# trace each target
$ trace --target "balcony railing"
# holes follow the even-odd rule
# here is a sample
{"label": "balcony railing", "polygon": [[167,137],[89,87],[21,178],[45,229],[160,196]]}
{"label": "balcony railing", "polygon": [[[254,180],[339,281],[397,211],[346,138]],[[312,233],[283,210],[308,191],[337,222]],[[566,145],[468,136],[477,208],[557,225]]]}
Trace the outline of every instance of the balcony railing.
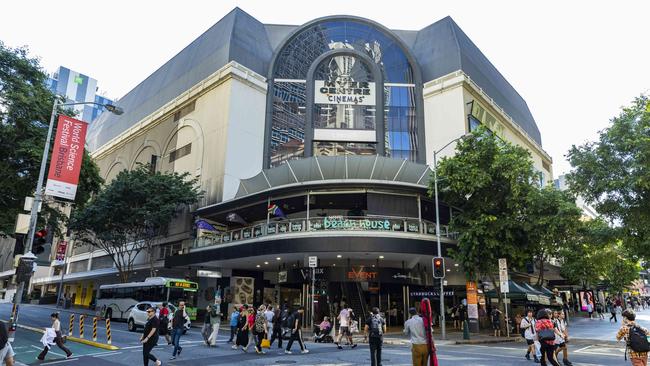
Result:
{"label": "balcony railing", "polygon": [[[242,228],[195,239],[194,248],[210,246],[219,244],[284,234],[312,232],[341,231],[395,232],[410,234],[417,234],[435,237],[435,223],[425,220],[406,218],[331,216],[333,217],[325,217],[293,219],[256,224]],[[448,225],[440,225],[441,237],[457,239],[458,233],[450,231]]]}

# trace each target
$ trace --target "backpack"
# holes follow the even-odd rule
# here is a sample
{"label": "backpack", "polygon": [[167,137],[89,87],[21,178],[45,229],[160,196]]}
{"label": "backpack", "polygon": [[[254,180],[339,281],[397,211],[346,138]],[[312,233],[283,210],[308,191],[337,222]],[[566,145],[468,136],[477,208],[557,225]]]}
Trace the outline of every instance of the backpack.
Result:
{"label": "backpack", "polygon": [[372,337],[381,337],[383,334],[383,319],[378,315],[372,315],[370,318],[369,336]]}
{"label": "backpack", "polygon": [[648,341],[647,336],[643,330],[637,326],[631,326],[629,330],[628,341],[627,345],[635,352],[639,353],[644,352],[650,352],[650,344]]}
{"label": "backpack", "polygon": [[290,314],[288,311],[284,310],[281,315],[281,320],[280,318],[281,326],[285,328],[291,327],[290,326],[290,321],[289,323]]}

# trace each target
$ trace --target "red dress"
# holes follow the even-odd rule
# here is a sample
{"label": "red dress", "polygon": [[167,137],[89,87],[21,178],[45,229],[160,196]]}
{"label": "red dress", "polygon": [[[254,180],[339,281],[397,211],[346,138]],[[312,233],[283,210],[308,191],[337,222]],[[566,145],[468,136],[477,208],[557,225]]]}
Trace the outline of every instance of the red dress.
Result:
{"label": "red dress", "polygon": [[423,319],[427,342],[427,346],[429,353],[429,366],[438,366],[438,362],[436,353],[436,349],[431,330],[432,324],[432,312],[430,303],[428,298],[424,298],[421,303],[421,314]]}

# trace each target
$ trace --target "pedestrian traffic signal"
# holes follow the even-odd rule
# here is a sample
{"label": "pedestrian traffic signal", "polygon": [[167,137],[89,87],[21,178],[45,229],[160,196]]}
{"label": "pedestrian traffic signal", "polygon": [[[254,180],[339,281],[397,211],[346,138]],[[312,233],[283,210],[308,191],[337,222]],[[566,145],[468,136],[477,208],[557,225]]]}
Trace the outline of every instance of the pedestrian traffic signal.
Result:
{"label": "pedestrian traffic signal", "polygon": [[445,277],[445,271],[444,258],[442,257],[434,257],[433,260],[433,274],[434,278],[439,279],[441,279]]}
{"label": "pedestrian traffic signal", "polygon": [[47,229],[44,229],[40,230],[35,233],[34,240],[32,246],[32,253],[36,254],[37,255],[43,253],[45,250],[44,245],[46,244],[47,240],[47,236],[48,232]]}

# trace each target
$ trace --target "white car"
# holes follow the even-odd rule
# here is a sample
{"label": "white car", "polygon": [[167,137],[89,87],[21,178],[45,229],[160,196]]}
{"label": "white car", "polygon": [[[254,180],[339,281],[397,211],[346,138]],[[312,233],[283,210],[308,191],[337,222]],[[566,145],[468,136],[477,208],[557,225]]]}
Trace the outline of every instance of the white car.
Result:
{"label": "white car", "polygon": [[[138,327],[144,327],[147,320],[147,315],[146,310],[151,307],[157,310],[162,303],[160,302],[152,302],[144,301],[138,303],[129,310],[127,317],[127,326],[129,331],[134,332],[136,331]],[[168,303],[169,313],[169,321],[170,327],[173,315],[177,309],[174,305]],[[190,328],[186,323],[186,330]]]}

